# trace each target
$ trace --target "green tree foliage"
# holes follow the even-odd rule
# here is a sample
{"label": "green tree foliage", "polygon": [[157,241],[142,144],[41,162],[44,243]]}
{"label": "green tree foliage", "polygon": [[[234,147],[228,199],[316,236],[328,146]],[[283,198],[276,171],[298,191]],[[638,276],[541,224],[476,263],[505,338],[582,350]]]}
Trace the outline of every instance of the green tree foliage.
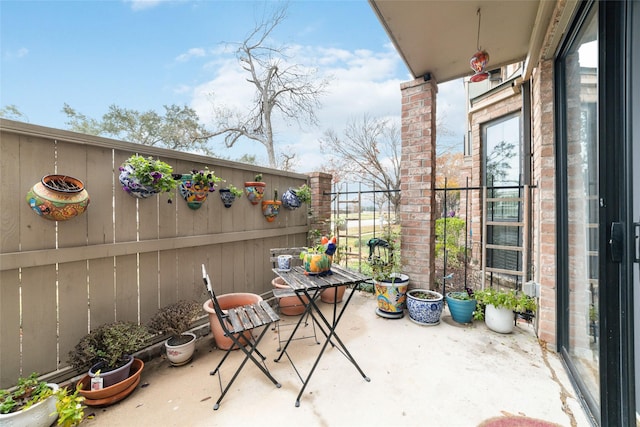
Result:
{"label": "green tree foliage", "polygon": [[28,117],[20,111],[16,105],[10,104],[0,109],[0,117],[19,121],[28,122]]}
{"label": "green tree foliage", "polygon": [[[460,243],[464,233],[466,224],[463,219],[455,217],[448,217],[444,218],[436,219],[436,258],[444,257],[446,249],[447,261],[447,265],[452,267],[460,265],[460,256],[463,252],[464,248]],[[446,224],[446,237],[445,234],[445,222]]]}
{"label": "green tree foliage", "polygon": [[207,145],[208,138],[206,128],[200,122],[197,113],[191,107],[174,105],[164,106],[165,111],[163,115],[151,110],[143,112],[111,105],[107,113],[99,120],[85,116],[65,103],[62,111],[67,115],[68,119],[66,123],[70,130],[93,135],[101,135],[146,145],[162,147],[182,151],[188,151],[206,154],[212,154]]}

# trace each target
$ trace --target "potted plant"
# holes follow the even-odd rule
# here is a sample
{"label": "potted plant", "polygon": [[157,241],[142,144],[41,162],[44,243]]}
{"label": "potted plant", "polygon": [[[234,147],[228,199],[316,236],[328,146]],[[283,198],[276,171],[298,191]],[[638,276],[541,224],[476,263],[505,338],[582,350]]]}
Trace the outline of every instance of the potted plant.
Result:
{"label": "potted plant", "polygon": [[304,184],[296,189],[290,188],[285,192],[284,192],[281,199],[283,206],[291,210],[294,210],[306,203],[307,204],[311,202],[311,191],[310,187]]}
{"label": "potted plant", "polygon": [[516,313],[528,313],[531,317],[533,312],[537,309],[537,305],[534,299],[521,292],[513,290],[502,291],[492,288],[485,288],[487,289],[475,291],[474,294],[479,306],[473,317],[480,320],[484,319],[487,326],[493,331],[506,334],[512,332],[515,325],[515,317]]}
{"label": "potted plant", "polygon": [[[177,182],[173,175],[173,170],[171,166],[166,163],[159,160],[155,160],[151,157],[145,157],[138,155],[132,155],[120,166],[119,180],[124,191],[136,198],[144,199],[163,192],[172,193],[177,186]],[[171,197],[168,201],[171,202]]]}
{"label": "potted plant", "polygon": [[188,174],[182,174],[179,189],[180,193],[187,203],[190,208],[195,210],[200,208],[206,199],[209,192],[215,191],[215,185],[222,181],[221,177],[216,176],[214,172],[206,167],[204,169],[198,170],[193,170]]}
{"label": "potted plant", "polygon": [[10,390],[0,390],[0,424],[4,425],[37,426],[48,427],[57,419],[56,404],[57,397],[56,393],[59,388],[56,384],[39,381],[37,373],[33,373],[28,377],[23,377],[19,378],[15,387]]}
{"label": "potted plant", "polygon": [[16,386],[10,389],[0,390],[0,425],[4,425],[16,427],[47,427],[57,420],[57,426],[75,426],[85,418],[82,404],[83,398],[79,396],[77,390],[69,395],[66,388],[61,388],[56,384],[38,380],[38,373],[33,373],[28,377],[22,377],[18,379]]}
{"label": "potted plant", "polygon": [[253,205],[257,205],[262,199],[266,185],[262,180],[262,174],[257,174],[254,179],[254,181],[248,181],[244,183],[245,189],[246,194],[248,199]]}
{"label": "potted plant", "polygon": [[[80,392],[86,399],[86,405],[101,405],[118,401],[125,397],[134,390],[139,380],[140,373],[144,365],[140,359],[135,358],[131,355],[145,346],[151,336],[146,327],[130,322],[117,321],[99,326],[83,337],[69,354],[69,362],[76,369],[89,368],[88,373],[80,382],[83,388]],[[91,378],[100,377],[102,382],[92,382]]]}
{"label": "potted plant", "polygon": [[435,291],[424,289],[413,289],[407,292],[407,307],[410,319],[416,324],[430,326],[440,324],[440,318],[443,308],[444,303],[443,299],[443,295]]}
{"label": "potted plant", "polygon": [[226,208],[230,208],[237,197],[238,198],[242,197],[243,192],[232,184],[227,187],[219,190],[221,199],[223,203]]}
{"label": "potted plant", "polygon": [[396,235],[392,235],[388,233],[385,239],[377,238],[373,238],[368,241],[369,251],[368,263],[370,267],[373,280],[377,304],[376,314],[382,317],[396,319],[403,317],[406,303],[406,294],[409,282],[409,276],[401,273],[402,265],[401,266],[400,246]]}
{"label": "potted plant", "polygon": [[170,363],[174,366],[181,366],[190,362],[195,351],[196,335],[188,331],[192,323],[201,312],[202,308],[199,302],[182,300],[160,308],[150,320],[148,326],[151,331],[169,336],[165,343],[166,353]]}
{"label": "potted plant", "polygon": [[265,218],[268,222],[273,222],[279,213],[280,207],[282,203],[278,198],[278,191],[276,188],[274,191],[274,198],[271,200],[262,200],[262,211]]}
{"label": "potted plant", "polygon": [[473,290],[466,287],[464,291],[454,291],[446,293],[445,298],[448,307],[454,321],[461,323],[468,323],[472,322],[474,312],[476,308],[477,302],[475,298]]}

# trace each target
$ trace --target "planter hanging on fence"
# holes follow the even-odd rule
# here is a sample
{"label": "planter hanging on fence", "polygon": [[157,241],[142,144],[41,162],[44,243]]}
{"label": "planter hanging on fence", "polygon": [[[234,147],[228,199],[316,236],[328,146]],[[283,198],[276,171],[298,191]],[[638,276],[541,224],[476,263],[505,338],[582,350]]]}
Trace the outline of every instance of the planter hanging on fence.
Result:
{"label": "planter hanging on fence", "polygon": [[282,202],[278,200],[262,200],[262,208],[263,214],[268,222],[273,222],[279,213]]}
{"label": "planter hanging on fence", "polygon": [[65,221],[83,213],[88,207],[90,200],[89,195],[85,188],[83,183],[78,179],[69,176],[61,175],[46,175],[28,191],[26,198],[27,202],[34,212],[46,219],[58,221]]}
{"label": "planter hanging on fence", "polygon": [[181,182],[179,185],[179,189],[180,193],[187,203],[190,209],[196,210],[199,209],[206,200],[208,193],[214,191],[214,187],[203,181],[198,181],[194,180],[192,174],[182,174]]}
{"label": "planter hanging on fence", "polygon": [[245,191],[248,199],[253,205],[257,205],[261,201],[263,197],[266,184],[261,181],[249,181],[245,183]]}

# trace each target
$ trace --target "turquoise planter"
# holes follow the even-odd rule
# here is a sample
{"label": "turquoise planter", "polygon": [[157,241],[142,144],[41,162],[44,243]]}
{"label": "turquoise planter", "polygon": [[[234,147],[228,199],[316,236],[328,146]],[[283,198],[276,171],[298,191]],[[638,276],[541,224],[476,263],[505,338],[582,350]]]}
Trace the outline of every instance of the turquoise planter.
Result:
{"label": "turquoise planter", "polygon": [[447,305],[452,316],[453,320],[459,323],[468,323],[472,322],[473,313],[476,307],[476,303],[477,303],[475,299],[463,300],[452,297],[452,295],[458,294],[462,294],[462,292],[450,292],[446,294],[446,299]]}

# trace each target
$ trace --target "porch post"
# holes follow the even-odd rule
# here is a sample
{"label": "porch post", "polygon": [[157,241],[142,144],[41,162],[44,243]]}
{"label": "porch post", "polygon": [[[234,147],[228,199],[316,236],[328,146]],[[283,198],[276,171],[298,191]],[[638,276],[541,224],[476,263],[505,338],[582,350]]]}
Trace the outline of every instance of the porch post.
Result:
{"label": "porch post", "polygon": [[404,272],[410,276],[410,288],[434,288],[435,270],[435,221],[436,217],[435,188],[436,154],[436,105],[437,83],[432,77],[428,79],[425,77],[401,84],[402,102],[402,125],[401,136],[402,140],[401,159],[401,182],[400,223],[402,228],[401,255]]}
{"label": "porch post", "polygon": [[313,214],[309,222],[310,229],[316,229],[320,231],[321,235],[330,236],[332,232],[331,227],[331,191],[332,175],[321,172],[314,172],[309,174],[309,185],[311,189],[311,210]]}

